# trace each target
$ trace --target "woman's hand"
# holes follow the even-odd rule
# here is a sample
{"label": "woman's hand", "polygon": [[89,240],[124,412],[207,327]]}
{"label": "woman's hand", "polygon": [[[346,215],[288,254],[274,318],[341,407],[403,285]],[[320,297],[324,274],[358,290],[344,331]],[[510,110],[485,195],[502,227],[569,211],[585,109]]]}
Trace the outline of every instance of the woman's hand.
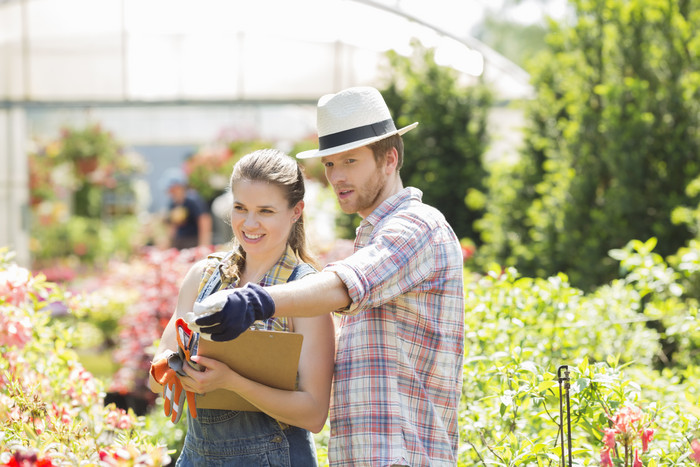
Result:
{"label": "woman's hand", "polygon": [[182,387],[189,391],[200,394],[205,394],[217,389],[223,389],[234,390],[236,378],[241,378],[238,374],[229,368],[226,364],[214,359],[201,356],[192,356],[192,361],[202,366],[205,371],[198,371],[188,365],[184,365],[184,370],[188,377],[181,377]]}

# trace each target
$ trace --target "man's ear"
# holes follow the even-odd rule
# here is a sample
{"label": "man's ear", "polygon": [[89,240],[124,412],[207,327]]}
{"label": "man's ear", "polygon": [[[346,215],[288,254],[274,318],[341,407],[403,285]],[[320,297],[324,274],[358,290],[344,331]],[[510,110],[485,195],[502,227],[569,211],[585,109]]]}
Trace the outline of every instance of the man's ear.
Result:
{"label": "man's ear", "polygon": [[398,153],[396,147],[392,147],[386,151],[384,160],[385,164],[384,168],[386,172],[384,172],[388,175],[390,175],[397,171],[398,157]]}

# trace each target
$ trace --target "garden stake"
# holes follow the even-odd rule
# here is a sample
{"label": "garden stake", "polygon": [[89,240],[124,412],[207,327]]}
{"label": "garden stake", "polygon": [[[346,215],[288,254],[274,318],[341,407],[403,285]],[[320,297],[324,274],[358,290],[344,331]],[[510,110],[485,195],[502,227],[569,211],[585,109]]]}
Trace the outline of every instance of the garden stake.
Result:
{"label": "garden stake", "polygon": [[[557,371],[559,387],[559,393],[560,397],[559,402],[560,413],[561,453],[562,467],[566,465],[565,455],[564,434],[564,422],[563,405],[562,382],[565,382],[564,387],[566,398],[567,421],[568,457],[568,467],[572,467],[572,443],[571,432],[570,409],[570,401],[569,397],[570,381],[569,377],[570,373],[567,365],[561,365]],[[564,375],[562,378],[561,373],[564,369]]]}

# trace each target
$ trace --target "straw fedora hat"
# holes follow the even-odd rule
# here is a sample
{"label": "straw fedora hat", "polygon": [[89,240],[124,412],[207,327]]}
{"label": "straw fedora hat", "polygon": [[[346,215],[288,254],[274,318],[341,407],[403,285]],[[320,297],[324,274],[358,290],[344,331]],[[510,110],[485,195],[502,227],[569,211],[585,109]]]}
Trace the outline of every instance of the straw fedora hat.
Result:
{"label": "straw fedora hat", "polygon": [[386,103],[378,90],[372,87],[352,87],[335,94],[328,94],[319,99],[317,109],[317,127],[319,138],[319,148],[299,153],[295,156],[300,159],[326,156],[365,146],[396,134],[401,135],[418,126],[418,121],[397,130]]}

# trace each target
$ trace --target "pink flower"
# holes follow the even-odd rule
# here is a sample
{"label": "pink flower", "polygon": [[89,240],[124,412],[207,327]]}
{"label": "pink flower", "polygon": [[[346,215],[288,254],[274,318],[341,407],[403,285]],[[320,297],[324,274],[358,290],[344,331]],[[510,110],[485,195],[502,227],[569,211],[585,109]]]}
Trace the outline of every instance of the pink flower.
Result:
{"label": "pink flower", "polygon": [[9,303],[16,306],[20,305],[26,300],[33,281],[29,270],[15,265],[10,265],[7,270],[0,271],[0,298]]}
{"label": "pink flower", "polygon": [[690,458],[699,464],[700,464],[700,440],[696,439],[691,442],[691,447],[692,453],[690,454]]}
{"label": "pink flower", "polygon": [[613,464],[609,448],[601,450],[601,458],[600,463],[601,467],[613,467]]}
{"label": "pink flower", "polygon": [[105,423],[108,425],[112,427],[116,427],[117,424],[119,419],[120,414],[119,414],[118,410],[111,410],[107,415],[105,418]]}
{"label": "pink flower", "polygon": [[132,421],[131,418],[128,414],[124,413],[119,419],[117,426],[117,428],[124,430],[130,429]]}
{"label": "pink flower", "polygon": [[648,451],[648,444],[653,438],[654,433],[654,429],[650,428],[647,428],[643,430],[641,438],[642,439],[643,451],[644,452]]}
{"label": "pink flower", "polygon": [[105,422],[109,427],[125,430],[131,428],[132,424],[132,417],[121,408],[117,408],[112,410],[105,416]]}
{"label": "pink flower", "polygon": [[633,425],[640,421],[644,415],[640,408],[633,406],[625,406],[618,411],[613,420],[615,427],[619,433],[628,433]]}
{"label": "pink flower", "polygon": [[6,346],[10,347],[15,346],[19,349],[22,349],[26,343],[30,341],[32,337],[32,324],[30,318],[20,309],[3,309],[0,315],[0,346]]}
{"label": "pink flower", "polygon": [[639,458],[638,450],[636,449],[635,448],[634,457],[633,467],[643,467],[643,464]]}
{"label": "pink flower", "polygon": [[615,446],[615,440],[616,430],[611,428],[605,428],[605,434],[603,440],[604,445],[609,449],[613,449]]}

